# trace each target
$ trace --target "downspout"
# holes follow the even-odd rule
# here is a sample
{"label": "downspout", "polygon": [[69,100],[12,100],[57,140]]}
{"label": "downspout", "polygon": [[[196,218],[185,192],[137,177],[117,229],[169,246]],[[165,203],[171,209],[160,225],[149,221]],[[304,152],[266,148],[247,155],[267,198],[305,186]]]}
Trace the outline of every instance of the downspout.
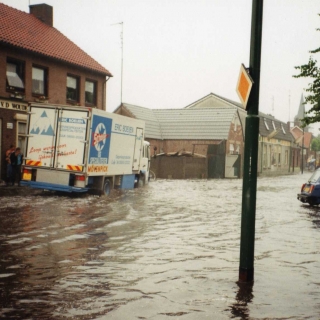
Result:
{"label": "downspout", "polygon": [[107,78],[104,83],[103,85],[102,100],[102,107],[103,109],[101,110],[107,111],[106,108],[106,96],[107,92],[106,89],[106,85],[107,81],[112,77],[108,76],[107,77]]}

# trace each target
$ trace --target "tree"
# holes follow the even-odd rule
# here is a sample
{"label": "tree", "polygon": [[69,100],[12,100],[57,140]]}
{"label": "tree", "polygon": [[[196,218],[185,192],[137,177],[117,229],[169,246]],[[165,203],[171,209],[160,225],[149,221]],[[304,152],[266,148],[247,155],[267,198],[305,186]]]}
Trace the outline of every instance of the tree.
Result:
{"label": "tree", "polygon": [[[313,123],[320,122],[320,69],[317,65],[317,60],[314,59],[311,55],[307,64],[294,67],[299,70],[300,70],[300,74],[292,76],[298,78],[304,77],[313,80],[308,85],[308,89],[304,89],[309,93],[305,98],[305,102],[311,104],[311,110],[307,111],[305,116],[302,120],[303,126]],[[315,54],[320,52],[320,47],[310,51],[311,54]],[[320,31],[319,27],[316,31]]]}
{"label": "tree", "polygon": [[318,137],[316,138],[314,138],[311,143],[311,150],[314,151],[320,151],[320,138]]}

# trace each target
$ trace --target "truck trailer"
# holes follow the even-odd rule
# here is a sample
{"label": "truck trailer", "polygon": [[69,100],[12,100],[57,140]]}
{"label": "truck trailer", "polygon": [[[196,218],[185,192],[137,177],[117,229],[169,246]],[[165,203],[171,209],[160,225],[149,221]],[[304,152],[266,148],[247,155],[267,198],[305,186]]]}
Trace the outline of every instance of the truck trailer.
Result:
{"label": "truck trailer", "polygon": [[27,131],[21,185],[36,188],[47,190],[69,192],[91,192],[108,195],[113,188],[124,189],[130,189],[147,183],[149,179],[150,155],[150,144],[144,140],[145,125],[144,121],[111,113],[94,108],[55,105],[37,104],[30,103],[28,111]]}

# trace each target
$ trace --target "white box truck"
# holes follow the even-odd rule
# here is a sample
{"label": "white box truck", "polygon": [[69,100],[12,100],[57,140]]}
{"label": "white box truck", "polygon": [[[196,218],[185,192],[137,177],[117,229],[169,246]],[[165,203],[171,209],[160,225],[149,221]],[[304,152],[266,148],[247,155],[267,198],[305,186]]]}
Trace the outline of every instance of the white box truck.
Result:
{"label": "white box truck", "polygon": [[130,189],[148,182],[150,161],[150,147],[148,142],[144,141],[145,125],[144,121],[115,114],[93,108],[53,105],[39,104],[30,104],[28,112],[26,147],[24,154],[24,162],[21,185],[48,190],[71,192],[83,192],[92,191],[102,194],[109,194],[112,188]]}

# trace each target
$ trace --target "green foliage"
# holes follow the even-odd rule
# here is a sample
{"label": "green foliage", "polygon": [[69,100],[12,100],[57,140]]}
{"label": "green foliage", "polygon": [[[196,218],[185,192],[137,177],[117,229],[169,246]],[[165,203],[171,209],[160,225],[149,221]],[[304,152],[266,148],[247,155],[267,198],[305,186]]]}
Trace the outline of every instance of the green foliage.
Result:
{"label": "green foliage", "polygon": [[311,150],[314,151],[320,151],[320,138],[318,137],[316,138],[314,138],[311,143]]}
{"label": "green foliage", "polygon": [[[310,104],[312,106],[310,110],[306,112],[306,116],[302,120],[304,126],[313,123],[320,122],[320,69],[317,65],[317,61],[311,55],[307,64],[294,67],[300,71],[300,74],[292,76],[298,78],[304,77],[305,78],[310,78],[311,82],[308,84],[308,88],[304,90],[309,94],[305,98],[305,102]],[[311,54],[315,54],[320,52],[320,47],[310,51]],[[320,31],[320,28],[315,30]]]}

